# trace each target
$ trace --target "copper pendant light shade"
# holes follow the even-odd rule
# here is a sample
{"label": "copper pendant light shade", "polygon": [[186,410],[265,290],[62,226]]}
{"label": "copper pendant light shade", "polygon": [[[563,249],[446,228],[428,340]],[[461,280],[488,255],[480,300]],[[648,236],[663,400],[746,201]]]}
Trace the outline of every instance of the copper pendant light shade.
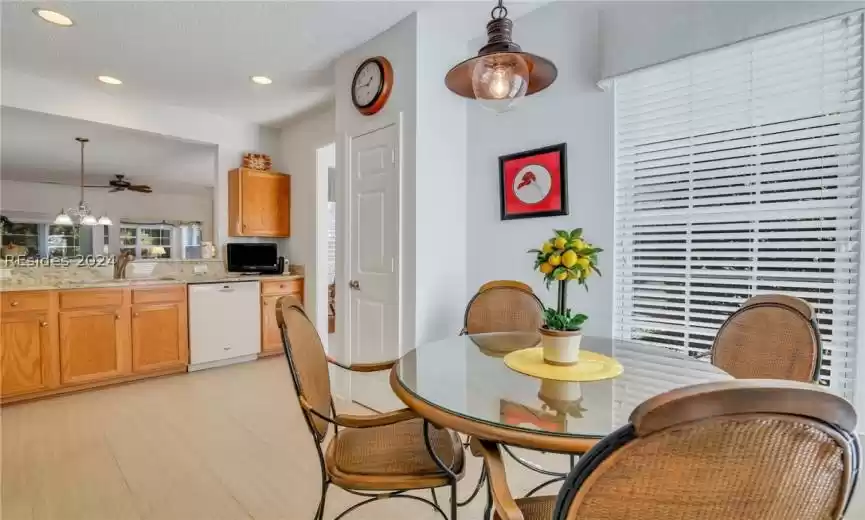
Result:
{"label": "copper pendant light shade", "polygon": [[492,19],[487,25],[488,43],[479,50],[477,55],[458,64],[449,71],[445,79],[446,86],[456,94],[467,98],[495,102],[506,102],[508,106],[518,98],[536,93],[550,86],[557,78],[557,68],[551,61],[531,53],[523,52],[520,46],[512,41],[513,21],[507,18],[507,10],[500,1],[491,13]]}

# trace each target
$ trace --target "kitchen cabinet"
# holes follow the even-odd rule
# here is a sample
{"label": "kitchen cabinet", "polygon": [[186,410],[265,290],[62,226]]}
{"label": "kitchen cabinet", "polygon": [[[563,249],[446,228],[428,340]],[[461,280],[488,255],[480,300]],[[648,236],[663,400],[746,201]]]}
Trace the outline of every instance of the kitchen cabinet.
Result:
{"label": "kitchen cabinet", "polygon": [[290,209],[291,187],[290,176],[281,173],[261,171],[244,168],[240,168],[229,171],[229,236],[274,237],[290,237]]}
{"label": "kitchen cabinet", "polygon": [[132,371],[139,374],[176,367],[185,367],[188,362],[188,318],[185,286],[177,286],[166,288],[133,289],[133,297],[131,331]]}
{"label": "kitchen cabinet", "polygon": [[125,289],[86,289],[61,292],[59,319],[60,349],[60,380],[63,385],[87,383],[123,376],[131,373],[129,326],[129,291]]}
{"label": "kitchen cabinet", "polygon": [[3,304],[0,316],[0,379],[0,396],[7,397],[52,389],[59,386],[58,342],[56,314],[56,293],[46,291],[23,293],[2,293]]}
{"label": "kitchen cabinet", "polygon": [[303,279],[285,280],[263,281],[261,285],[261,302],[262,336],[261,355],[265,356],[283,353],[281,334],[276,316],[277,302],[284,295],[294,295],[303,303]]}

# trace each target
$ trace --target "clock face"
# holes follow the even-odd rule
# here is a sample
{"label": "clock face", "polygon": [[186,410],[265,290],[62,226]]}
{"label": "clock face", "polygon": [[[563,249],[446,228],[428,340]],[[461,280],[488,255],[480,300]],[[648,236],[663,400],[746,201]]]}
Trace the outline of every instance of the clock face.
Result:
{"label": "clock face", "polygon": [[355,105],[359,107],[366,107],[371,105],[382,90],[383,82],[383,76],[381,67],[376,61],[368,61],[357,70],[353,85],[353,97]]}
{"label": "clock face", "polygon": [[364,115],[373,115],[383,108],[391,92],[393,83],[393,69],[388,60],[381,56],[366,59],[357,69],[351,85],[351,93],[352,101],[357,110]]}

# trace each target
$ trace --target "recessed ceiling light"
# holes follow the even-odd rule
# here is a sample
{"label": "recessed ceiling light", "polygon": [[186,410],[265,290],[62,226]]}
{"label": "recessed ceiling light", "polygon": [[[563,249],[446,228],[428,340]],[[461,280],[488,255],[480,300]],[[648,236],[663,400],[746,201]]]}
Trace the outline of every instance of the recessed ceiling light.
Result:
{"label": "recessed ceiling light", "polygon": [[251,81],[257,84],[264,85],[268,85],[272,83],[272,79],[268,77],[264,76],[251,76]]}
{"label": "recessed ceiling light", "polygon": [[110,76],[101,75],[103,76],[98,76],[98,80],[104,83],[112,85],[119,85],[123,83],[121,80]]}
{"label": "recessed ceiling light", "polygon": [[55,11],[37,8],[32,11],[38,16],[48,22],[61,26],[68,27],[74,25],[74,22],[68,17]]}

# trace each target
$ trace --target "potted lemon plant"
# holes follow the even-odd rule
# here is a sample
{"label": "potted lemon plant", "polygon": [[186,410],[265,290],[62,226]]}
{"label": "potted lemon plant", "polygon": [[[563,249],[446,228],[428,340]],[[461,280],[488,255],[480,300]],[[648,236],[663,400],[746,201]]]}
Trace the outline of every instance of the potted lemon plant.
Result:
{"label": "potted lemon plant", "polygon": [[567,290],[569,282],[575,282],[589,290],[586,281],[593,273],[601,274],[597,266],[598,254],[603,250],[586,241],[582,236],[583,230],[578,228],[572,231],[554,230],[555,235],[544,243],[540,249],[533,249],[528,252],[535,254],[534,268],[543,275],[548,290],[553,283],[557,281],[558,291],[557,306],[546,308],[544,314],[544,324],[541,329],[544,362],[557,365],[570,365],[578,362],[582,334],[581,329],[588,317],[584,314],[575,313],[567,307]]}

